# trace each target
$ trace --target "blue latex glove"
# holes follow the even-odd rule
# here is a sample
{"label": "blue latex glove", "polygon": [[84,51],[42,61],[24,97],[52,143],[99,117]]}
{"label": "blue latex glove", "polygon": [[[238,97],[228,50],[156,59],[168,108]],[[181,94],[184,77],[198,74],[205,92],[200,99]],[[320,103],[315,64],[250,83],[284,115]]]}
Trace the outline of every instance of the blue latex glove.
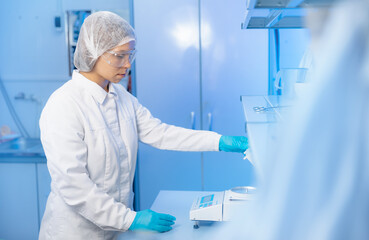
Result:
{"label": "blue latex glove", "polygon": [[164,214],[155,212],[151,210],[144,210],[136,213],[136,217],[135,217],[133,222],[129,229],[132,230],[152,230],[160,232],[164,232],[169,231],[172,229],[171,225],[173,225],[176,219],[175,217],[168,214]]}
{"label": "blue latex glove", "polygon": [[245,152],[248,148],[248,140],[246,137],[240,136],[221,136],[219,143],[219,149],[220,151],[231,152],[241,152],[241,153]]}

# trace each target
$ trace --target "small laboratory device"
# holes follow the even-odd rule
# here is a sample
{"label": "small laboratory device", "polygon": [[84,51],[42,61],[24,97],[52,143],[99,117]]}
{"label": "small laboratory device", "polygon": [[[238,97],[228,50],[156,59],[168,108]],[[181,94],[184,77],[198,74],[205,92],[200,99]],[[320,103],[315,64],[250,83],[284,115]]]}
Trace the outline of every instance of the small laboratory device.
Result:
{"label": "small laboratory device", "polygon": [[190,220],[194,221],[194,228],[198,228],[201,221],[231,221],[233,215],[249,201],[253,199],[253,196],[256,190],[254,187],[246,186],[237,187],[221,192],[216,192],[203,196],[201,196],[194,200],[190,212]]}

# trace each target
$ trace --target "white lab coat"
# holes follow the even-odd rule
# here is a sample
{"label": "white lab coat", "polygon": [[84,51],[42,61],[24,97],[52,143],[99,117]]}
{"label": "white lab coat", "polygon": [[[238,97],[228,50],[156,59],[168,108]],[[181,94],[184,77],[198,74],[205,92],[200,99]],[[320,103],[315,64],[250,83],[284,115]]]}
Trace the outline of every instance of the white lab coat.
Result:
{"label": "white lab coat", "polygon": [[133,197],[132,186],[136,164],[138,140],[160,149],[187,151],[218,151],[220,135],[214,132],[190,130],[161,123],[159,119],[153,118],[149,111],[139,103],[135,97],[130,94],[119,84],[110,84],[109,93],[105,92],[100,86],[75,71],[71,80],[52,94],[43,111],[40,119],[41,139],[47,159],[47,163],[52,180],[50,193],[41,226],[39,239],[115,239],[119,232],[127,231],[137,213],[131,210]]}

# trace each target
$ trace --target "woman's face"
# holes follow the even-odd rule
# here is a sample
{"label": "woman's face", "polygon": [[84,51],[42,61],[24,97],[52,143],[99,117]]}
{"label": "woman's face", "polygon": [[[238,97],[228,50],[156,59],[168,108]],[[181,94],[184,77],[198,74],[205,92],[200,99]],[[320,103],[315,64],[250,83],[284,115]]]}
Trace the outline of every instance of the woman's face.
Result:
{"label": "woman's face", "polygon": [[113,83],[119,83],[126,75],[131,66],[131,62],[129,60],[129,51],[135,50],[135,41],[131,41],[127,43],[122,45],[121,45],[109,50],[99,57],[95,64],[93,71],[99,75],[106,80]]}

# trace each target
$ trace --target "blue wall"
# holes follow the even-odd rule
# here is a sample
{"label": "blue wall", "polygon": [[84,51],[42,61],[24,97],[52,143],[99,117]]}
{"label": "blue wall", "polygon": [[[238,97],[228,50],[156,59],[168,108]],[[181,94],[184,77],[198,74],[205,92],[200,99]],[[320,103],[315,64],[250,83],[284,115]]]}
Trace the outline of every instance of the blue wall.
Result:
{"label": "blue wall", "polygon": [[[39,134],[38,121],[40,113],[50,94],[68,80],[70,79],[68,71],[68,59],[65,29],[63,27],[61,31],[57,31],[54,26],[54,16],[62,16],[62,23],[64,27],[64,14],[66,10],[76,10],[85,9],[118,11],[121,16],[129,21],[129,0],[106,0],[102,1],[94,0],[81,0],[77,1],[69,0],[34,0],[30,1],[22,0],[0,1],[0,75],[16,110],[30,135],[37,138]],[[0,126],[5,125],[10,126],[13,131],[18,132],[17,128],[13,121],[5,104],[3,96],[0,93]],[[34,97],[37,101],[14,100],[14,97],[21,92],[25,93],[26,97]]]}
{"label": "blue wall", "polygon": [[280,49],[281,53],[280,60],[280,68],[298,68],[301,60],[310,43],[311,36],[310,35],[310,30],[306,29],[284,29],[279,31],[280,33]]}
{"label": "blue wall", "polygon": [[[279,62],[279,69],[286,68],[299,68],[301,60],[308,49],[311,41],[310,30],[306,29],[278,29],[279,43],[279,52],[280,54],[278,62]],[[274,29],[269,30],[269,81],[269,94],[275,94],[274,87],[274,81],[277,73],[276,40],[276,34]]]}

